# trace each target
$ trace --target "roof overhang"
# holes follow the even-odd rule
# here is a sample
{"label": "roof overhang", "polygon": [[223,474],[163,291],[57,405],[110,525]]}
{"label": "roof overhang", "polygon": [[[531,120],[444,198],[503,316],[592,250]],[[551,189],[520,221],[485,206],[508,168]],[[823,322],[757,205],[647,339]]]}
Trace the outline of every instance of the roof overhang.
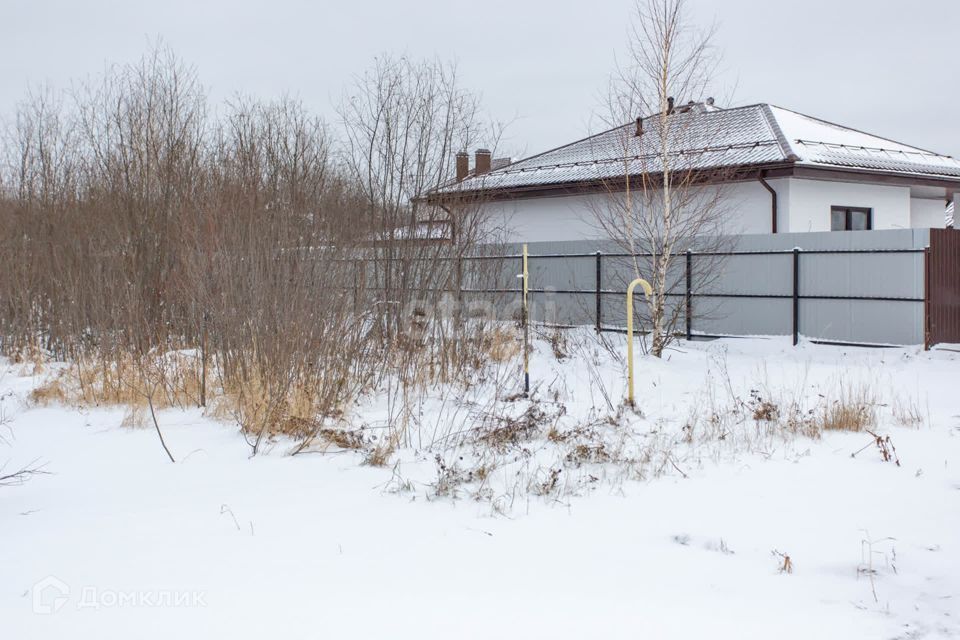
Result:
{"label": "roof overhang", "polygon": [[[793,162],[693,170],[688,172],[675,171],[688,184],[704,185],[742,182],[759,178],[782,178],[789,177],[816,180],[878,184],[901,186],[930,186],[946,188],[949,192],[960,191],[960,178],[865,170],[843,167],[813,166]],[[614,179],[596,179],[571,182],[473,190],[467,189],[457,192],[435,193],[427,195],[423,200],[434,205],[487,202],[546,197],[555,197],[627,191],[629,179],[621,177]],[[662,183],[662,174],[631,175],[629,181],[634,183],[643,179],[653,184]]]}

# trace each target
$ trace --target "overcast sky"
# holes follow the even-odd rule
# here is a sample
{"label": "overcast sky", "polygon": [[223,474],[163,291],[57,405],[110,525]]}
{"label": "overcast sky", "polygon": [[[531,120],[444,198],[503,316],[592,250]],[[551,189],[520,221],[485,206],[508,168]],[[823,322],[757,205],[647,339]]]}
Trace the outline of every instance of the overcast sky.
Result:
{"label": "overcast sky", "polygon": [[[44,83],[66,88],[72,80],[99,73],[107,63],[134,61],[159,36],[197,70],[215,100],[240,91],[269,98],[288,91],[334,122],[332,106],[354,74],[362,72],[379,52],[457,59],[464,85],[480,93],[495,119],[513,122],[503,148],[515,155],[529,154],[570,142],[589,133],[598,95],[624,42],[631,0],[318,0],[0,0],[0,112],[6,117],[28,87]],[[769,102],[934,151],[960,156],[960,0],[721,0],[690,0],[693,18],[702,25],[718,22],[716,44],[723,53],[721,86],[733,96],[732,104]]]}

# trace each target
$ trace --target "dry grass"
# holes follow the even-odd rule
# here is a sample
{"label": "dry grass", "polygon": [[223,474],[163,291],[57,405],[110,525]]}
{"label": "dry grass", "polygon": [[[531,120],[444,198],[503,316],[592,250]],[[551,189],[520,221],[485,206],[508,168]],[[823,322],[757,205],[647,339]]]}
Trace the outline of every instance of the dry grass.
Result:
{"label": "dry grass", "polygon": [[113,359],[97,356],[86,357],[60,371],[32,390],[30,401],[41,406],[56,403],[75,406],[127,406],[133,411],[145,408],[150,400],[157,409],[195,405],[199,402],[201,385],[197,360],[193,355],[177,352],[171,352],[160,356],[149,356],[139,360],[129,356]]}
{"label": "dry grass", "polygon": [[50,359],[39,347],[33,346],[16,350],[8,356],[12,364],[19,366],[19,375],[24,376],[33,376],[43,374],[47,369]]}
{"label": "dry grass", "polygon": [[832,398],[827,397],[818,416],[820,428],[825,431],[838,431],[861,432],[876,424],[877,418],[876,411],[877,403],[875,391],[866,383],[851,384],[841,382],[838,389],[837,395]]}
{"label": "dry grass", "polygon": [[485,448],[489,448],[499,452],[505,451],[531,439],[540,433],[542,427],[549,417],[537,403],[531,403],[521,415],[515,418],[497,413],[488,414],[484,418],[484,423],[480,428],[475,442]]}
{"label": "dry grass", "polygon": [[[88,357],[63,369],[35,388],[30,395],[31,402],[38,405],[61,404],[72,406],[121,406],[127,409],[122,424],[126,426],[144,426],[147,406],[152,402],[155,409],[180,408],[199,405],[201,384],[198,358],[189,353],[172,352],[159,356],[151,356],[139,361],[127,355],[113,361],[100,357]],[[346,448],[359,448],[353,436],[335,429],[320,429],[317,416],[339,417],[339,411],[326,406],[315,385],[303,383],[290,384],[277,399],[275,390],[258,376],[250,376],[242,385],[235,383],[213,384],[212,376],[208,376],[206,391],[211,415],[218,419],[235,419],[244,431],[250,432],[260,425],[266,425],[269,436],[282,435],[301,439],[313,434],[325,442]]]}
{"label": "dry grass", "polygon": [[234,421],[244,433],[256,435],[262,433],[268,437],[285,436],[308,444],[317,438],[322,443],[337,445],[352,444],[342,448],[359,448],[351,443],[352,437],[340,434],[340,430],[322,427],[325,418],[341,419],[344,413],[333,389],[317,381],[296,380],[292,381],[280,375],[267,377],[257,370],[253,370],[247,375],[221,379],[217,395],[211,403],[211,415],[218,419]]}
{"label": "dry grass", "polygon": [[776,421],[779,417],[779,407],[773,402],[762,397],[759,391],[755,389],[751,391],[751,398],[747,405],[752,411],[752,416],[755,421],[763,421],[767,422]]}
{"label": "dry grass", "polygon": [[553,354],[556,360],[561,361],[565,360],[570,354],[570,346],[567,337],[567,332],[560,328],[555,328],[545,337],[549,343]]}
{"label": "dry grass", "polygon": [[774,550],[770,553],[778,559],[778,573],[792,574],[794,569],[793,561],[790,556],[786,553]]}
{"label": "dry grass", "polygon": [[612,457],[608,451],[605,444],[601,442],[594,444],[578,444],[568,453],[565,459],[567,463],[571,464],[578,467],[584,464],[598,464],[611,461]]}
{"label": "dry grass", "polygon": [[912,398],[905,400],[898,397],[894,399],[892,406],[892,414],[895,421],[898,425],[906,427],[918,427],[924,423],[924,419],[923,414],[916,400]]}
{"label": "dry grass", "polygon": [[377,445],[369,452],[364,462],[366,465],[376,467],[386,467],[399,446],[402,435],[400,430],[393,430],[390,434],[381,439]]}
{"label": "dry grass", "polygon": [[342,429],[321,429],[318,433],[318,437],[331,445],[344,449],[351,449],[353,450],[362,449],[365,443],[364,437],[361,432]]}
{"label": "dry grass", "polygon": [[71,404],[71,400],[75,398],[75,394],[72,393],[69,378],[65,375],[66,371],[61,373],[49,379],[40,385],[36,387],[30,392],[29,399],[31,403],[42,406],[46,406],[52,404]]}
{"label": "dry grass", "polygon": [[486,338],[487,342],[485,351],[493,362],[498,363],[508,362],[519,355],[523,346],[516,330],[504,327],[497,327],[489,332]]}

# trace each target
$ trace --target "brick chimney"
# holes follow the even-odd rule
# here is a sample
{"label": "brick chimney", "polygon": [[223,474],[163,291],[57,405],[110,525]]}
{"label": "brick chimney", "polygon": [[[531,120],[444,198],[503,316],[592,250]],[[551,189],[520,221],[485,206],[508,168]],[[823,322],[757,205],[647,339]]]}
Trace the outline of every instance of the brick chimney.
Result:
{"label": "brick chimney", "polygon": [[491,150],[486,149],[478,149],[475,154],[475,175],[481,175],[487,173],[491,170],[492,158]]}
{"label": "brick chimney", "polygon": [[456,181],[461,182],[466,178],[469,172],[469,154],[465,151],[459,151],[456,156]]}

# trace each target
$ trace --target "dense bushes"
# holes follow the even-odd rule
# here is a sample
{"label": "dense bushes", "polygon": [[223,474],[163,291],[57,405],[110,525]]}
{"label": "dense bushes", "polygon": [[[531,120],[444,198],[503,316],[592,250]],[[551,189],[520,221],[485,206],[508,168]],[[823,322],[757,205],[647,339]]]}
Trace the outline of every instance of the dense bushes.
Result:
{"label": "dense bushes", "polygon": [[[62,96],[49,90],[30,95],[9,122],[3,139],[0,202],[0,240],[5,267],[0,275],[0,346],[6,354],[40,353],[74,363],[81,399],[143,397],[152,402],[161,391],[181,402],[205,403],[208,388],[232,399],[228,411],[246,432],[255,452],[264,434],[296,419],[309,426],[300,434],[305,442],[320,428],[317,416],[332,415],[364,389],[397,374],[404,385],[424,382],[423,369],[449,378],[476,360],[467,340],[456,340],[455,316],[421,325],[414,340],[401,332],[406,309],[434,305],[459,284],[456,259],[477,242],[480,226],[468,211],[447,211],[426,204],[417,197],[446,180],[456,151],[468,145],[480,124],[476,100],[456,87],[449,69],[436,63],[382,60],[344,98],[342,144],[324,123],[288,97],[271,103],[239,98],[213,110],[195,72],[164,49],[156,49],[135,65],[111,69],[101,80]],[[398,242],[424,221],[457,229],[442,242]],[[178,394],[171,380],[195,380]],[[191,358],[167,358],[171,351],[190,354]],[[187,377],[181,370],[186,362],[195,370]],[[83,379],[99,371],[99,383]],[[98,387],[112,392],[91,395]]]}

